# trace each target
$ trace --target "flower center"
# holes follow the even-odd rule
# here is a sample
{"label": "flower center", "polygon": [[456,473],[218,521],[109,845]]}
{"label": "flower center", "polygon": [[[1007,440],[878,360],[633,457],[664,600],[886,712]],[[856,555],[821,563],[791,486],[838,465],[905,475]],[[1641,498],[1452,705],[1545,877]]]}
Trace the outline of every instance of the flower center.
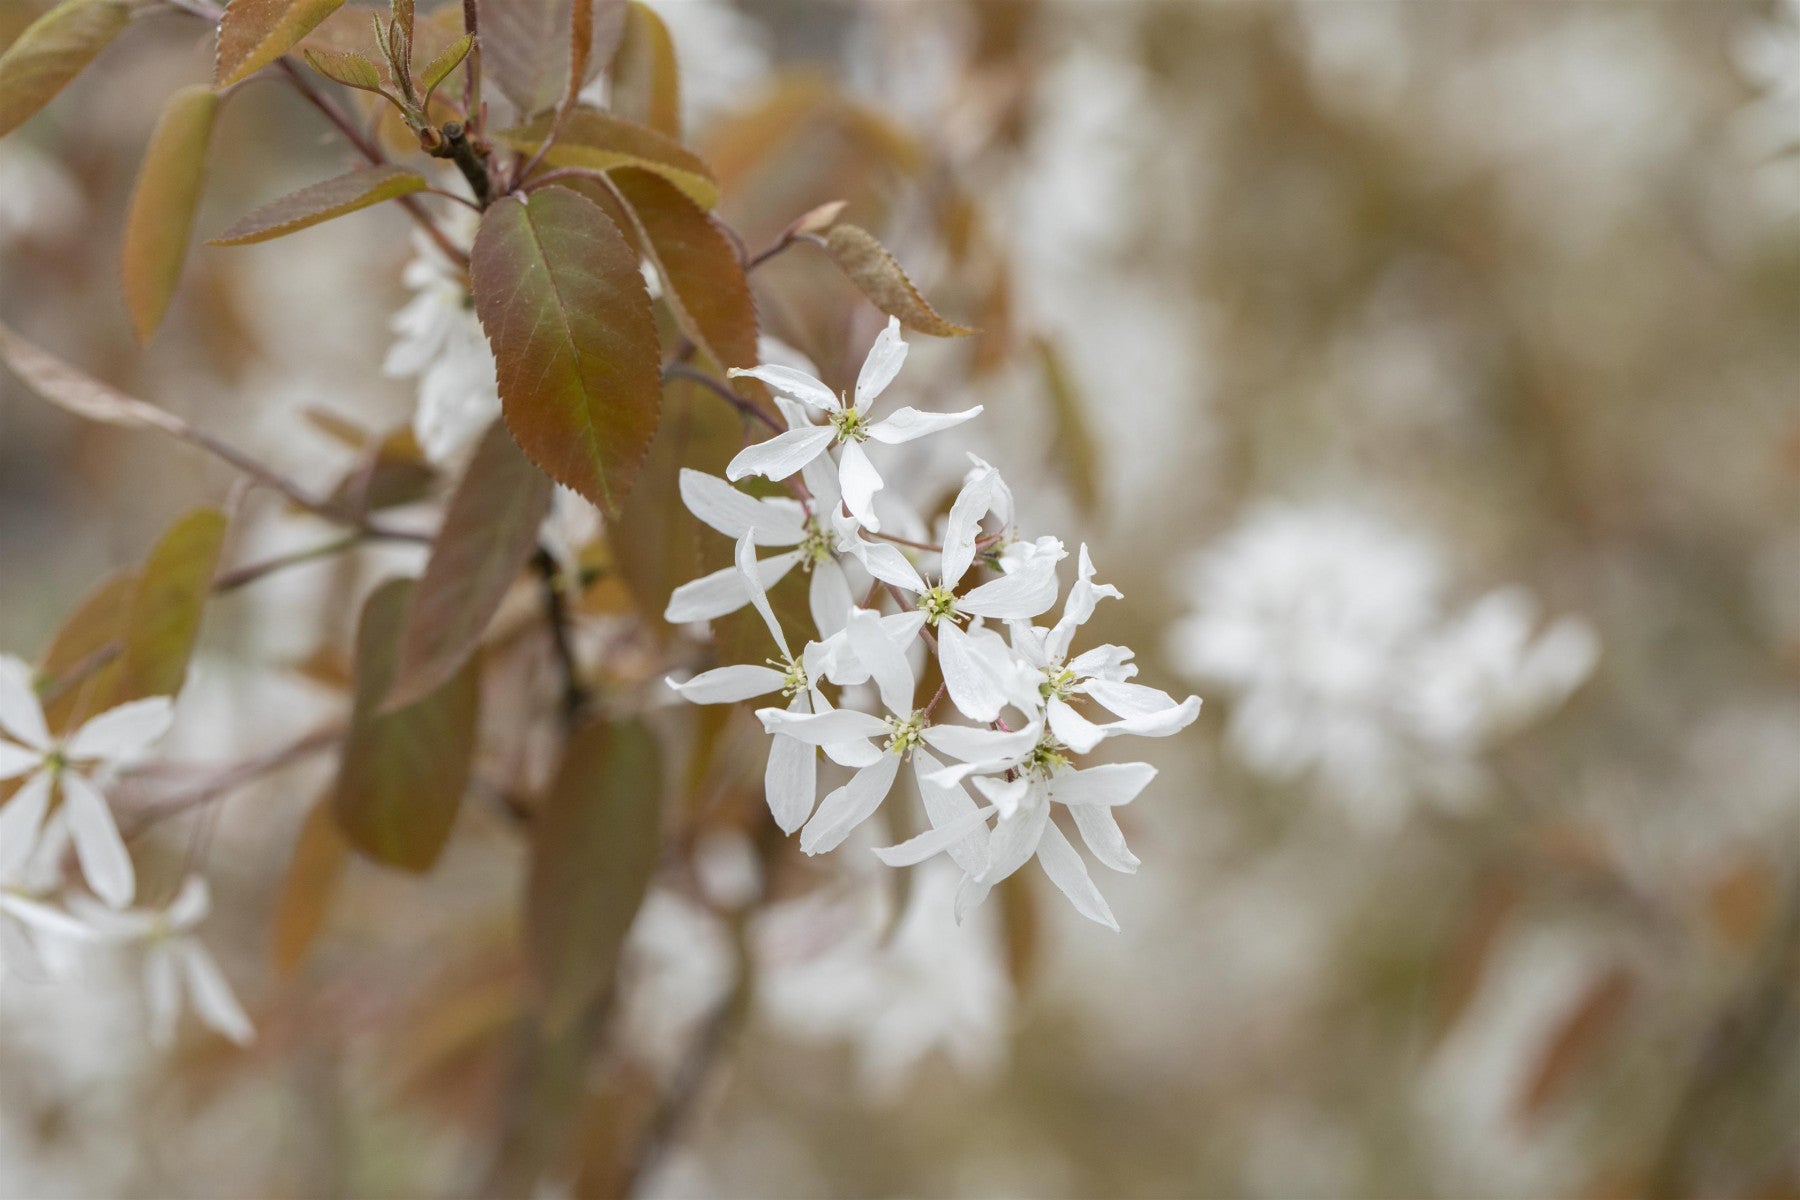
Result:
{"label": "flower center", "polygon": [[832,540],[816,519],[809,519],[806,526],[806,533],[798,548],[803,555],[802,562],[805,569],[809,571],[817,564],[830,560],[833,556]]}
{"label": "flower center", "polygon": [[1040,696],[1047,701],[1052,699],[1067,700],[1072,693],[1076,678],[1075,673],[1070,668],[1053,666],[1044,668],[1044,680],[1039,686]]}
{"label": "flower center", "polygon": [[784,698],[791,699],[807,689],[809,685],[808,677],[803,666],[796,660],[780,660],[772,658],[765,660],[768,665],[781,672],[783,676],[781,694]]}
{"label": "flower center", "polygon": [[928,624],[935,626],[946,619],[954,621],[958,615],[955,595],[940,583],[922,595],[919,608],[925,613]]}
{"label": "flower center", "polygon": [[1020,769],[1024,774],[1047,779],[1068,766],[1069,762],[1065,747],[1052,736],[1046,734],[1032,750],[1021,765]]}
{"label": "flower center", "polygon": [[922,732],[927,723],[925,715],[922,711],[915,711],[904,719],[889,717],[886,722],[891,732],[884,749],[904,757],[922,741]]}
{"label": "flower center", "polygon": [[831,415],[829,423],[835,431],[839,442],[862,442],[868,438],[868,429],[861,414],[851,407],[847,406]]}

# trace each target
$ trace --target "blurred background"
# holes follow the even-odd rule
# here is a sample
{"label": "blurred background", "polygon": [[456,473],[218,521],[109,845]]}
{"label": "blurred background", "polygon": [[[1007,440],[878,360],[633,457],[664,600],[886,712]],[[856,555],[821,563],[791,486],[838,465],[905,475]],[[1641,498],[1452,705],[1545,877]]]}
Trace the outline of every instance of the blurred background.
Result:
{"label": "blurred background", "polygon": [[[945,314],[983,328],[965,343],[917,339],[898,402],[988,409],[948,450],[910,463],[908,491],[928,508],[977,452],[1006,472],[1027,530],[1085,543],[1127,600],[1101,608],[1095,633],[1136,648],[1146,682],[1206,699],[1197,727],[1139,748],[1161,777],[1121,818],[1142,868],[1098,875],[1124,933],[1084,922],[1037,875],[957,928],[941,876],[865,870],[866,853],[773,864],[779,900],[752,921],[753,1006],[641,1182],[655,1196],[1781,1196],[1800,1185],[1800,7],[1757,0],[1073,2],[651,0],[676,42],[688,139],[718,170],[724,217],[757,249],[810,205],[846,198]],[[445,863],[424,880],[349,863],[312,945],[290,959],[294,849],[330,768],[311,762],[158,832],[144,876],[172,888],[183,863],[204,863],[217,899],[207,938],[261,1031],[246,1052],[192,1029],[169,1051],[147,1044],[130,962],[86,964],[74,985],[19,971],[0,977],[0,1196],[451,1195],[478,1180],[506,1082],[522,850],[496,805],[469,802]],[[58,354],[323,486],[355,463],[308,413],[323,408],[376,432],[406,424],[416,383],[381,374],[413,247],[402,216],[384,209],[254,249],[195,248],[170,322],[145,351],[134,348],[116,286],[121,211],[160,99],[207,74],[209,50],[193,20],[156,14],[0,149],[0,319]],[[73,421],[0,378],[0,649],[35,660],[69,612],[184,509],[226,496],[232,479],[179,446]],[[215,604],[168,756],[221,764],[264,750],[335,706],[354,595],[419,557],[386,550],[287,574]],[[738,825],[699,823],[687,868],[660,882],[633,933],[613,1057],[595,1067],[594,1155],[645,1092],[679,1085],[695,1031],[731,985],[730,908],[759,868]],[[275,87],[250,86],[221,119],[199,234],[342,165],[315,114]],[[847,380],[879,322],[816,258],[792,253],[757,275],[764,330]],[[234,562],[319,537],[262,499],[243,505]],[[596,646],[627,620],[604,595],[590,604]],[[0,43],[39,8],[0,0]]]}

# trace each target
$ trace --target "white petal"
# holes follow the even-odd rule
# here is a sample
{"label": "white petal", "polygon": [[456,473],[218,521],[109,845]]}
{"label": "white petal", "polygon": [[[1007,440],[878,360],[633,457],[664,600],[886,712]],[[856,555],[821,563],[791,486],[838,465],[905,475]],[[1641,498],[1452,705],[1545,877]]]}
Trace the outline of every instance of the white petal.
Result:
{"label": "white petal", "polygon": [[800,845],[803,852],[812,855],[828,851],[840,845],[856,827],[874,813],[891,789],[900,763],[898,754],[884,754],[880,761],[857,772],[847,784],[828,795],[802,831]]}
{"label": "white petal", "polygon": [[52,789],[52,777],[47,769],[33,775],[7,800],[0,803],[0,888],[16,880],[37,847],[41,830],[49,807]]}
{"label": "white petal", "polygon": [[834,559],[827,559],[814,563],[809,589],[809,608],[818,632],[822,638],[827,638],[843,629],[850,609],[854,603],[846,574]]}
{"label": "white petal", "polygon": [[839,765],[854,769],[861,769],[871,765],[879,759],[886,751],[871,740],[854,740],[839,743],[827,743],[821,747],[828,758]]}
{"label": "white petal", "polygon": [[114,909],[125,908],[135,895],[135,875],[131,859],[105,799],[96,788],[77,772],[65,770],[60,777],[63,807],[83,874],[94,893]]}
{"label": "white petal", "polygon": [[[922,748],[913,750],[913,766],[916,782],[929,819],[934,827],[950,825],[977,811],[977,806],[960,784],[944,785],[934,782],[930,777],[942,769],[942,764]],[[986,867],[988,831],[984,821],[969,829],[963,839],[947,848],[950,857],[968,875],[978,874]]]}
{"label": "white petal", "polygon": [[[765,794],[773,817],[784,833],[791,834],[800,827],[811,813],[816,797],[817,750],[782,734],[772,736],[765,772]],[[802,711],[807,697],[796,696],[790,707],[794,711]]]}
{"label": "white petal", "polygon": [[996,719],[1008,701],[996,671],[1004,670],[1009,651],[996,635],[983,630],[985,637],[966,633],[947,619],[937,626],[938,656],[947,693],[955,706],[967,718],[985,724]]}
{"label": "white petal", "polygon": [[973,615],[1007,620],[1031,618],[1040,615],[1054,605],[1059,589],[1056,573],[1056,560],[1049,556],[1031,558],[1008,574],[977,587],[956,601],[959,611]]}
{"label": "white petal", "polygon": [[188,989],[198,1015],[211,1028],[242,1047],[254,1040],[254,1027],[211,956],[197,940],[185,937],[172,948],[180,955]]}
{"label": "white petal", "polygon": [[34,673],[28,665],[14,656],[0,654],[0,728],[29,747],[44,750],[50,748],[51,740],[42,709],[33,685]]}
{"label": "white petal", "polygon": [[1037,852],[1038,860],[1051,880],[1081,914],[1117,932],[1119,926],[1103,896],[1091,879],[1085,864],[1063,833],[1052,821],[1046,825]]}
{"label": "white petal", "polygon": [[[740,609],[750,600],[747,582],[736,567],[730,566],[682,585],[672,593],[664,615],[666,621],[677,624],[714,619]],[[759,560],[757,574],[765,589],[780,581],[803,557],[801,551],[792,551]]]}
{"label": "white petal", "polygon": [[846,637],[850,648],[875,681],[884,704],[895,715],[905,717],[912,713],[916,682],[904,654],[889,638],[874,611],[858,608],[851,611],[846,626]]}
{"label": "white petal", "polygon": [[976,787],[995,807],[1004,819],[1010,819],[1030,796],[1031,780],[1023,777],[1007,779],[990,776],[981,776],[973,780]]}
{"label": "white petal", "polygon": [[735,703],[779,690],[783,685],[785,678],[782,673],[767,667],[746,664],[722,667],[699,674],[684,682],[669,681],[671,688],[689,702],[703,704]]}
{"label": "white petal", "polygon": [[860,370],[854,393],[854,407],[859,413],[866,412],[870,403],[881,394],[897,375],[905,359],[908,348],[901,335],[898,319],[891,316],[887,324],[875,340]]}
{"label": "white petal", "polygon": [[883,485],[882,480],[860,443],[852,441],[845,444],[840,454],[839,475],[844,505],[862,527],[872,532],[879,531],[879,521],[872,507],[873,498]]}
{"label": "white petal", "polygon": [[684,467],[679,476],[680,492],[684,502],[694,516],[712,528],[735,540],[753,532],[757,546],[782,546],[799,544],[805,537],[804,510],[793,500],[778,497],[760,498],[746,494],[719,478]]}
{"label": "white petal", "polygon": [[782,480],[792,475],[823,452],[835,436],[835,431],[827,426],[809,426],[784,432],[767,440],[747,447],[732,459],[727,468],[727,477],[735,482],[753,473],[773,480]]}
{"label": "white petal", "polygon": [[954,413],[925,412],[908,406],[898,409],[880,421],[870,425],[867,430],[869,438],[886,444],[897,444],[907,442],[960,425],[980,414],[984,407],[978,405],[970,409]]}
{"label": "white petal", "polygon": [[965,762],[978,763],[1004,763],[1028,753],[1038,740],[1039,731],[1034,725],[1015,731],[1009,731],[946,725],[932,725],[923,730],[924,740],[936,749]]}
{"label": "white petal", "polygon": [[94,936],[91,929],[73,917],[49,905],[19,895],[0,892],[0,911],[39,932],[65,938],[85,940]]}
{"label": "white petal", "polygon": [[125,703],[99,714],[81,726],[69,740],[66,749],[68,757],[78,761],[96,759],[112,762],[129,762],[139,757],[167,732],[173,722],[173,704],[167,696],[157,696]]}
{"label": "white petal", "polygon": [[161,915],[164,922],[175,929],[188,930],[195,927],[206,918],[211,909],[210,889],[204,877],[197,874],[191,874],[184,881],[178,894]]}
{"label": "white petal", "polygon": [[1069,808],[1083,839],[1098,861],[1112,869],[1125,873],[1135,873],[1142,862],[1129,850],[1110,807],[1095,805],[1080,805]]}
{"label": "white petal", "polygon": [[990,862],[979,878],[991,886],[1010,876],[1036,853],[1048,822],[1049,806],[1039,798],[1033,798],[1020,806],[1010,817],[1002,816],[997,822],[989,841]]}
{"label": "white petal", "polygon": [[144,962],[146,1002],[150,1041],[158,1047],[166,1047],[173,1043],[180,1008],[180,983],[179,966],[175,960],[172,943],[164,943],[152,947],[145,953]]}
{"label": "white petal", "polygon": [[1050,730],[1056,738],[1076,754],[1085,754],[1093,750],[1107,735],[1105,729],[1090,722],[1064,700],[1052,698],[1046,705],[1046,717]]}
{"label": "white petal", "polygon": [[992,805],[965,814],[945,826],[936,826],[902,843],[888,847],[877,848],[873,851],[881,861],[892,868],[916,865],[963,842],[979,828],[984,830],[986,819],[996,811]]}
{"label": "white petal", "polygon": [[798,713],[776,708],[757,709],[757,715],[767,732],[785,734],[808,744],[817,746],[887,735],[890,729],[883,720],[872,715],[851,709],[836,709],[818,714]]}
{"label": "white petal", "polygon": [[747,534],[738,541],[735,551],[735,564],[744,582],[749,599],[763,620],[784,659],[792,660],[792,654],[784,633],[771,608],[762,579],[751,536]]}
{"label": "white petal", "polygon": [[0,739],[0,781],[11,779],[38,768],[43,763],[44,753]]}
{"label": "white petal", "polygon": [[1192,696],[1179,703],[1160,691],[1134,684],[1092,680],[1079,685],[1076,690],[1091,696],[1101,704],[1124,719],[1098,727],[1106,737],[1124,735],[1154,737],[1169,736],[1191,725],[1198,715],[1201,705],[1200,697]]}
{"label": "white petal", "polygon": [[1103,764],[1082,770],[1064,770],[1051,778],[1048,784],[1050,799],[1066,805],[1092,805],[1115,807],[1129,803],[1138,796],[1157,774],[1156,769],[1145,763]]}
{"label": "white petal", "polygon": [[953,503],[946,522],[940,570],[943,587],[954,589],[972,562],[981,522],[993,506],[998,471],[984,464],[969,475]]}
{"label": "white petal", "polygon": [[838,513],[841,504],[837,467],[828,455],[822,455],[809,462],[801,471],[802,480],[813,498],[812,509],[815,516],[825,517]]}
{"label": "white petal", "polygon": [[727,373],[732,377],[748,377],[760,380],[781,395],[817,410],[828,413],[837,411],[842,407],[839,398],[825,384],[802,371],[786,366],[765,364],[751,369],[732,369]]}
{"label": "white petal", "polygon": [[972,875],[964,878],[959,886],[954,903],[954,917],[957,924],[961,924],[966,915],[985,902],[991,891],[991,885],[982,882]]}

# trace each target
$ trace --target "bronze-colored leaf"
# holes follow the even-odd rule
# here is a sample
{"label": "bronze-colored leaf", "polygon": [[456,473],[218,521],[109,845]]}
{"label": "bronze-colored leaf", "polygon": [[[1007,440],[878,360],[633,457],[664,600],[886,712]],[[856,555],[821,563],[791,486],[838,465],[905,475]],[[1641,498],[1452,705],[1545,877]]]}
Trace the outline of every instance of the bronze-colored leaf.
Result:
{"label": "bronze-colored leaf", "polygon": [[29,387],[44,400],[76,416],[101,423],[130,428],[155,430],[184,438],[189,432],[185,423],[167,411],[130,396],[82,372],[0,325],[0,359]]}
{"label": "bronze-colored leaf", "polygon": [[394,166],[376,166],[349,172],[307,187],[255,210],[208,244],[217,245],[244,245],[280,237],[395,198],[424,190],[431,185],[421,174]]}
{"label": "bronze-colored leaf", "polygon": [[[604,172],[619,167],[635,167],[662,175],[703,208],[711,209],[718,199],[718,186],[709,167],[698,156],[655,130],[589,107],[576,107],[564,121],[555,144],[545,155],[545,164],[555,167],[581,167]],[[502,141],[528,154],[537,151],[555,119],[548,114],[497,135]]]}
{"label": "bronze-colored leaf", "polygon": [[216,509],[198,509],[177,520],[154,545],[138,577],[120,635],[121,648],[116,677],[105,701],[109,706],[145,697],[177,694],[184,682],[224,540],[228,520]]}
{"label": "bronze-colored leaf", "polygon": [[336,82],[356,89],[379,93],[382,89],[382,72],[374,61],[359,53],[309,49],[302,49],[302,57],[314,71]]}
{"label": "bronze-colored leaf", "polygon": [[[568,88],[570,58],[559,50],[569,45],[574,19],[572,0],[479,0],[480,37],[483,71],[524,117],[536,114],[555,104]],[[579,0],[589,6],[592,42],[579,81],[585,83],[610,59],[623,25],[623,0]]]}
{"label": "bronze-colored leaf", "polygon": [[147,341],[162,320],[181,274],[203,180],[206,156],[220,97],[208,87],[198,85],[180,90],[170,98],[153,133],[130,201],[124,237],[122,267],[124,297],[138,341]]}
{"label": "bronze-colored leaf", "polygon": [[622,36],[610,71],[610,109],[616,115],[652,129],[675,141],[681,137],[681,106],[679,72],[671,36],[661,17],[641,0],[628,0]]}
{"label": "bronze-colored leaf", "polygon": [[105,709],[116,671],[120,638],[138,582],[137,572],[119,572],[93,589],[60,627],[39,665],[39,676],[52,691],[46,698],[46,719],[52,731],[65,732],[81,717]]}
{"label": "bronze-colored leaf", "polygon": [[347,862],[349,848],[335,823],[329,799],[315,804],[301,827],[276,907],[270,949],[278,973],[285,977],[294,974],[323,929]]}
{"label": "bronze-colored leaf", "polygon": [[1517,1114],[1522,1120],[1536,1116],[1562,1091],[1579,1068],[1590,1061],[1601,1042],[1624,1014],[1635,987],[1634,976],[1625,967],[1615,966],[1596,979],[1559,1023],[1541,1052],[1518,1104]]}
{"label": "bronze-colored leaf", "polygon": [[423,576],[414,592],[405,623],[395,680],[386,708],[409,705],[442,685],[471,657],[508,590],[538,545],[538,529],[550,510],[553,484],[519,450],[505,424],[497,420],[488,429],[450,500]]}
{"label": "bronze-colored leaf", "polygon": [[448,839],[470,772],[478,718],[479,666],[474,659],[440,689],[414,704],[390,713],[381,711],[393,681],[403,619],[415,585],[412,580],[394,579],[380,586],[365,603],[357,636],[353,711],[332,800],[338,825],[353,846],[374,859],[418,873],[429,869],[436,861]]}
{"label": "bronze-colored leaf", "polygon": [[[757,320],[749,285],[734,247],[710,216],[662,176],[635,169],[620,169],[610,176],[636,219],[646,249],[665,285],[664,299],[685,335],[722,368],[757,366]],[[766,403],[767,395],[758,389],[752,397]]]}
{"label": "bronze-colored leaf", "polygon": [[534,823],[527,907],[527,930],[530,962],[541,1000],[543,1027],[553,1038],[574,1027],[586,1010],[611,985],[624,940],[653,877],[659,853],[662,782],[658,750],[651,731],[639,721],[587,725],[570,738],[561,766]]}
{"label": "bronze-colored leaf", "polygon": [[0,57],[0,136],[4,136],[41,109],[88,65],[128,24],[132,10],[124,0],[65,0],[28,25]]}
{"label": "bronze-colored leaf", "polygon": [[506,198],[485,211],[472,251],[471,271],[475,308],[495,355],[503,416],[527,456],[553,478],[615,516],[621,510],[655,431],[660,401],[660,350],[653,316],[636,257],[616,227],[596,205],[569,189],[549,186],[522,200]]}
{"label": "bronze-colored leaf", "polygon": [[229,0],[220,22],[214,70],[214,87],[225,88],[247,77],[285,55],[321,22],[344,4],[344,0]]}
{"label": "bronze-colored leaf", "polygon": [[846,276],[882,311],[898,318],[907,329],[930,336],[959,337],[975,333],[974,329],[947,321],[936,312],[913,284],[895,259],[871,234],[855,225],[838,224],[831,227],[825,237],[827,251]]}
{"label": "bronze-colored leaf", "polygon": [[421,501],[429,495],[437,478],[436,468],[426,459],[410,426],[399,426],[376,440],[366,434],[355,446],[362,451],[360,462],[342,478],[330,494],[329,505],[333,510],[353,519],[375,512]]}

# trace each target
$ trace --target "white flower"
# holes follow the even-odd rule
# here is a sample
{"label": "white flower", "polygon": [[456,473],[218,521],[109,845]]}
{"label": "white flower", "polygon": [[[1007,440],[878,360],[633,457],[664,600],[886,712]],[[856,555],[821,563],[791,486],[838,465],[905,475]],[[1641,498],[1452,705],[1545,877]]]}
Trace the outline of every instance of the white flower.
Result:
{"label": "white flower", "polygon": [[211,911],[210,892],[203,878],[190,876],[168,908],[159,912],[138,910],[114,911],[81,904],[78,911],[97,937],[106,942],[142,945],[144,984],[153,1042],[163,1047],[172,1043],[184,991],[198,1016],[211,1028],[241,1046],[254,1040],[254,1027],[212,957],[193,932]]}
{"label": "white flower", "polygon": [[427,460],[440,465],[456,459],[472,446],[501,411],[495,361],[474,309],[466,278],[429,243],[417,239],[417,254],[404,270],[403,280],[416,294],[394,317],[390,327],[397,337],[383,364],[384,373],[395,378],[417,377],[418,389],[412,429]]}
{"label": "white flower", "polygon": [[[166,697],[155,697],[122,704],[92,718],[66,738],[53,739],[34,689],[30,666],[12,656],[0,656],[0,731],[13,740],[0,739],[0,780],[29,776],[17,792],[0,806],[0,879],[12,875],[29,860],[48,821],[67,826],[84,876],[97,895],[116,909],[130,903],[136,891],[133,865],[105,798],[93,777],[136,762],[170,728],[173,703]],[[62,803],[53,816],[50,805],[58,795]]]}
{"label": "white flower", "polygon": [[1530,600],[1517,588],[1495,592],[1455,620],[1442,612],[1442,569],[1431,545],[1372,517],[1335,508],[1270,507],[1255,512],[1200,563],[1197,574],[1198,611],[1173,629],[1171,655],[1193,673],[1225,682],[1237,692],[1227,731],[1235,750],[1253,768],[1278,778],[1310,777],[1316,789],[1344,804],[1359,824],[1391,828],[1419,795],[1456,805],[1474,798],[1484,780],[1479,757],[1490,743],[1555,707],[1590,673],[1598,651],[1586,624],[1564,619],[1534,641]]}
{"label": "white flower", "polygon": [[950,428],[981,413],[981,406],[951,414],[923,412],[908,406],[877,422],[867,419],[872,403],[897,375],[908,351],[897,319],[892,318],[877,338],[858,375],[853,402],[848,403],[815,378],[794,368],[772,365],[730,370],[730,375],[757,378],[788,399],[825,415],[826,425],[798,424],[770,439],[746,448],[727,465],[727,477],[734,481],[755,473],[773,480],[787,479],[835,445],[841,447],[838,466],[842,503],[864,528],[877,532],[881,526],[872,501],[884,484],[862,445],[868,439],[895,445]]}

